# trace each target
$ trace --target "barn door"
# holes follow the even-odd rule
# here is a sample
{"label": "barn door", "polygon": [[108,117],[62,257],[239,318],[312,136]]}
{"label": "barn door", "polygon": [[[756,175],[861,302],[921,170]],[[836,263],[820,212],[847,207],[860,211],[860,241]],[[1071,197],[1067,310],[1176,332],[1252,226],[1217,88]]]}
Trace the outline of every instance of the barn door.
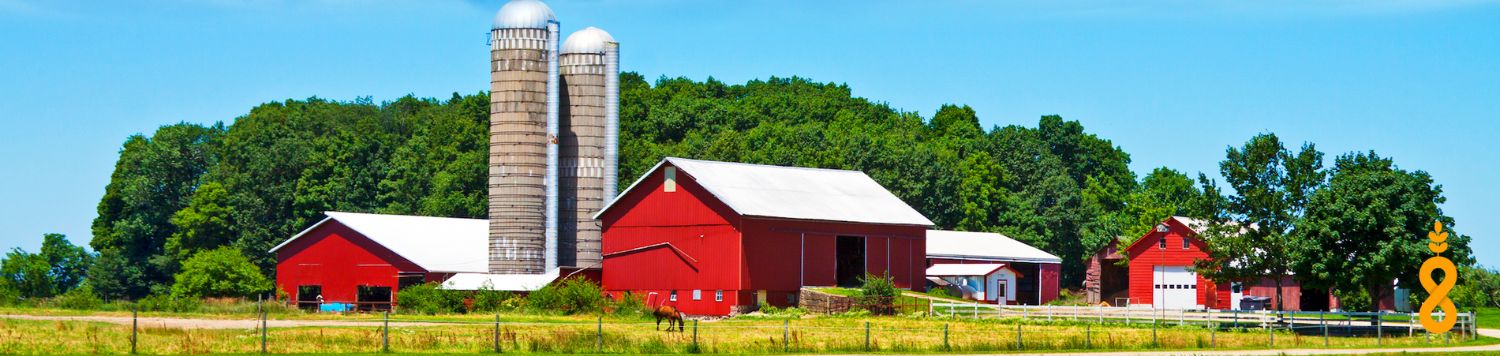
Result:
{"label": "barn door", "polygon": [[865,238],[857,236],[837,236],[836,271],[837,285],[843,287],[857,287],[861,278],[866,271],[865,257]]}

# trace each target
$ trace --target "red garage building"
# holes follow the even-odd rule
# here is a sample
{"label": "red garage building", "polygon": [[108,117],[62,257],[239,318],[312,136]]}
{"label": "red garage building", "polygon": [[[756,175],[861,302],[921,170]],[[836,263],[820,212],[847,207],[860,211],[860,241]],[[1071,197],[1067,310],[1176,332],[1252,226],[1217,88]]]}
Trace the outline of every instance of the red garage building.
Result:
{"label": "red garage building", "polygon": [[786,167],[668,158],[657,164],[596,216],[603,225],[603,288],[613,297],[621,297],[628,292],[646,299],[650,305],[673,305],[688,314],[721,315],[747,311],[760,304],[780,306],[794,305],[801,286],[854,286],[863,273],[889,274],[898,288],[924,288],[925,232],[933,223],[860,171]]}
{"label": "red garage building", "polygon": [[1122,250],[1129,259],[1128,281],[1129,285],[1129,304],[1149,306],[1159,309],[1200,309],[1207,308],[1220,309],[1229,308],[1231,298],[1229,286],[1218,284],[1198,276],[1192,267],[1195,261],[1208,258],[1205,244],[1196,237],[1198,228],[1205,225],[1194,219],[1179,217],[1173,217],[1167,219],[1155,229]]}
{"label": "red garage building", "polygon": [[326,212],[326,218],[270,250],[277,255],[276,287],[304,308],[317,308],[320,295],[323,303],[346,303],[364,310],[390,308],[399,290],[408,285],[442,281],[458,273],[484,273],[487,269],[487,240],[488,224],[486,220],[332,212]]}

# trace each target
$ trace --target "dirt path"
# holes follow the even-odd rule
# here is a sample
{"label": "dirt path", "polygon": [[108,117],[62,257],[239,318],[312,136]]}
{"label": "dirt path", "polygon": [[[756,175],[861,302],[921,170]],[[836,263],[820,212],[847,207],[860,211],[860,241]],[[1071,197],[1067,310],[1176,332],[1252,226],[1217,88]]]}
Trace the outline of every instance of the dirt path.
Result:
{"label": "dirt path", "polygon": [[[145,328],[215,329],[255,329],[258,324],[258,320],[212,319],[141,317],[138,320],[140,327]],[[384,324],[380,321],[309,320],[267,320],[268,327],[303,327],[316,326],[339,327],[377,327]],[[129,325],[133,322],[130,316],[56,316],[34,315],[0,315],[0,318],[30,320],[49,320],[101,322],[123,325]],[[401,327],[450,325],[443,323],[417,322],[391,322],[390,326]]]}

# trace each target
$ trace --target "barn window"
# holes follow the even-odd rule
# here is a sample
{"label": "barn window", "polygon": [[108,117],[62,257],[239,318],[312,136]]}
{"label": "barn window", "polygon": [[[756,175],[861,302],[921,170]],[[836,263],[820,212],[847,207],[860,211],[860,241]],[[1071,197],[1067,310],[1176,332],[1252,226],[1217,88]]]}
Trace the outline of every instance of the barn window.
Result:
{"label": "barn window", "polygon": [[701,300],[701,290],[693,290],[692,293],[692,300]]}
{"label": "barn window", "polygon": [[1159,241],[1159,248],[1164,250],[1167,246],[1167,240],[1164,235]]}
{"label": "barn window", "polygon": [[715,293],[715,301],[718,302],[722,302],[723,300],[723,291],[721,290],[716,290]]}
{"label": "barn window", "polygon": [[671,290],[669,296],[669,301],[673,301],[673,302],[677,301],[677,291],[675,290]]}
{"label": "barn window", "polygon": [[1188,237],[1184,236],[1182,240],[1182,248],[1185,249],[1189,249],[1190,247],[1190,240]]}
{"label": "barn window", "polygon": [[676,168],[670,166],[665,168],[664,173],[664,192],[676,192]]}

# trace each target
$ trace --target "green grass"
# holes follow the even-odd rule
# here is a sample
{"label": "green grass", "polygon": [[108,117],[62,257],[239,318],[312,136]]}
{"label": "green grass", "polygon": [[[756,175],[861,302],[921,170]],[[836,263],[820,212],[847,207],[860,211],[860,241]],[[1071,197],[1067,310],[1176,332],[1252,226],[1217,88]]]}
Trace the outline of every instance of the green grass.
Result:
{"label": "green grass", "polygon": [[[1125,325],[1062,321],[1051,323],[1036,320],[998,319],[969,320],[909,315],[886,317],[850,316],[809,316],[793,319],[734,318],[690,323],[688,333],[655,332],[653,322],[605,318],[602,349],[596,349],[600,326],[592,316],[531,315],[507,314],[500,333],[501,347],[508,353],[685,353],[694,350],[694,324],[698,342],[696,350],[707,353],[756,354],[789,353],[863,353],[866,323],[870,328],[870,353],[945,353],[1140,350],[1243,350],[1268,348],[1268,335],[1262,330],[1210,332],[1200,326],[1161,327],[1154,332],[1149,325]],[[0,320],[0,353],[39,354],[76,353],[123,353],[129,350],[130,326],[76,321]],[[470,353],[491,351],[495,339],[492,315],[445,315],[441,316],[405,316],[402,320],[448,322],[447,326],[391,327],[388,336],[393,352]],[[379,326],[275,328],[269,329],[268,348],[273,353],[326,353],[355,354],[379,352],[383,333]],[[260,335],[252,329],[212,330],[166,329],[142,325],[138,350],[147,354],[258,353]],[[1323,338],[1277,332],[1275,348],[1322,348]],[[1441,339],[1430,342],[1422,338],[1389,337],[1384,340],[1384,347],[1444,346]],[[1367,348],[1377,346],[1373,338],[1332,338],[1332,348]],[[1475,341],[1456,342],[1451,346],[1490,344],[1500,341],[1487,338]],[[1014,333],[1018,324],[1023,330],[1024,343],[1016,346]],[[372,315],[354,315],[338,316],[347,320],[370,320]],[[944,348],[945,328],[949,347]]]}
{"label": "green grass", "polygon": [[1500,308],[1486,307],[1477,310],[1477,323],[1479,328],[1495,328],[1500,329]]}

